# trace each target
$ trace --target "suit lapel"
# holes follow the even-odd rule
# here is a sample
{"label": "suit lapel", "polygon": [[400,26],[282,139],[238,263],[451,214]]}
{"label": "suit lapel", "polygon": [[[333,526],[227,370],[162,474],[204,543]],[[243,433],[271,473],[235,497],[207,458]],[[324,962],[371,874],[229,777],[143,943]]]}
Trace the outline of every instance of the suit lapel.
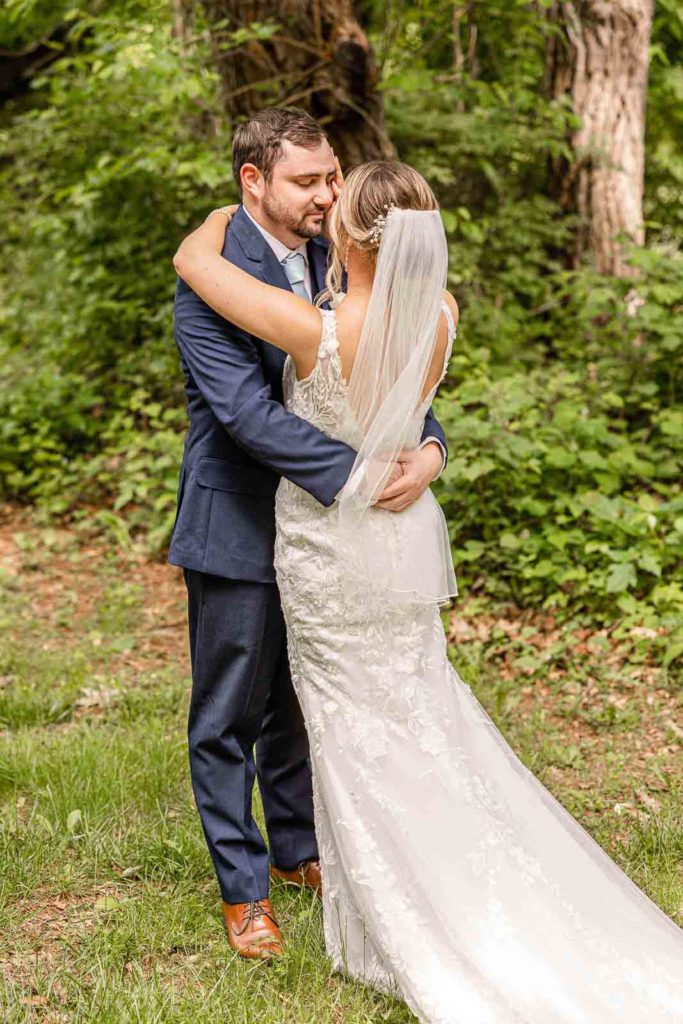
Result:
{"label": "suit lapel", "polygon": [[[325,277],[327,269],[328,249],[327,243],[323,240],[318,238],[310,241],[307,246],[311,276],[312,296],[314,301],[317,294],[325,288]],[[324,302],[323,307],[328,309],[328,303]]]}
{"label": "suit lapel", "polygon": [[261,266],[261,278],[264,282],[291,292],[292,288],[282,266],[268,244],[264,239],[265,246],[265,250]]}
{"label": "suit lapel", "polygon": [[[228,229],[228,249],[223,251],[237,266],[268,284],[291,291],[291,286],[281,265],[266,240],[240,205],[233,218]],[[237,245],[230,246],[231,238]]]}
{"label": "suit lapel", "polygon": [[[227,241],[224,253],[238,266],[264,282],[291,292],[292,288],[281,265],[266,240],[240,205],[232,220],[227,235]],[[307,247],[313,299],[325,286],[325,276],[327,269],[328,248],[325,240],[317,238],[309,241]],[[327,301],[323,308],[329,308]]]}

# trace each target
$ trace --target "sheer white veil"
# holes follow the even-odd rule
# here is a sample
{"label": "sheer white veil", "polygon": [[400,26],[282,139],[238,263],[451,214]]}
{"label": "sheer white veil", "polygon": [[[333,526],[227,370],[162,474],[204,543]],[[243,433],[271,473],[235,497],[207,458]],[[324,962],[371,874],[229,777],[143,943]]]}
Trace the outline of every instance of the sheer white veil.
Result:
{"label": "sheer white veil", "polygon": [[372,507],[388,481],[402,448],[417,448],[435,388],[423,398],[428,372],[434,358],[447,271],[447,245],[440,212],[389,207],[384,221],[379,223],[381,236],[372,291],[349,382],[348,401],[363,438],[351,475],[339,498],[339,529],[346,561],[365,580],[382,588],[387,596],[400,601],[445,602],[458,593],[445,517],[430,489],[408,510],[396,513]]}

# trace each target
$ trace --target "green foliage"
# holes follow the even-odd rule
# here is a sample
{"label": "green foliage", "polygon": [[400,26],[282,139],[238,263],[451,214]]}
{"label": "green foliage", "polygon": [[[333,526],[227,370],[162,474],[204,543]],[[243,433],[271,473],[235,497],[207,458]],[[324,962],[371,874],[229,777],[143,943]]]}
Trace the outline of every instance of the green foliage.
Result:
{"label": "green foliage", "polygon": [[173,271],[170,258],[187,225],[199,219],[214,195],[229,196],[229,148],[221,138],[215,76],[203,47],[188,61],[172,38],[167,3],[109,3],[94,14],[70,11],[71,29],[63,57],[32,82],[35,97],[30,104],[11,111],[0,131],[0,203],[8,256],[0,282],[0,346],[0,480],[6,495],[38,501],[57,513],[87,502],[109,500],[136,526],[148,519],[153,544],[166,540],[182,439],[182,386],[172,332]]}
{"label": "green foliage", "polygon": [[[451,246],[450,281],[461,305],[461,326],[447,386],[442,389],[437,411],[449,435],[451,459],[438,490],[449,521],[461,589],[603,619],[667,625],[667,659],[679,657],[683,640],[682,535],[683,419],[681,368],[683,353],[683,258],[673,241],[677,214],[666,217],[666,201],[679,197],[681,145],[664,113],[680,83],[683,21],[674,4],[663,4],[654,30],[658,68],[653,72],[648,205],[663,222],[652,226],[649,247],[631,252],[631,262],[641,270],[636,283],[565,269],[576,225],[555,206],[547,173],[552,161],[565,154],[573,114],[543,94],[546,48],[554,24],[522,4],[480,3],[469,5],[460,22],[462,63],[454,62],[452,5],[428,2],[390,9],[387,20],[395,25],[393,47],[385,54],[384,87],[391,134],[403,158],[419,167],[437,187]],[[387,25],[377,21],[378,45]],[[474,30],[478,45],[466,57]]]}
{"label": "green foliage", "polygon": [[[527,369],[495,373],[489,348],[460,348],[450,365],[454,386],[441,394],[438,411],[450,438],[452,455],[439,495],[449,517],[460,578],[498,596],[510,595],[522,606],[542,599],[546,606],[583,610],[606,621],[621,613],[627,622],[668,623],[673,635],[683,639],[683,589],[678,581],[683,557],[683,496],[680,485],[683,466],[683,410],[669,405],[668,397],[680,389],[683,317],[672,310],[683,300],[683,257],[650,250],[633,256],[650,264],[649,283],[638,285],[641,304],[636,309],[623,282],[612,281],[597,290],[591,274],[569,276],[573,290],[546,328],[562,357]],[[602,319],[610,326],[591,337],[591,326]]]}
{"label": "green foliage", "polygon": [[655,7],[652,51],[648,94],[646,183],[647,187],[646,217],[654,228],[666,234],[680,234],[683,224],[683,151],[680,144],[683,133],[683,68],[680,62],[683,49],[683,10],[677,0],[659,0]]}
{"label": "green foliage", "polygon": [[16,52],[32,46],[39,39],[48,38],[63,21],[71,7],[67,0],[4,0],[0,15],[0,36],[3,48]]}
{"label": "green foliage", "polygon": [[[649,244],[631,254],[641,276],[630,284],[566,268],[576,226],[555,204],[549,168],[566,150],[573,115],[543,92],[547,45],[554,28],[547,4],[479,0],[460,9],[460,56],[453,33],[453,5],[442,0],[363,2],[357,6],[369,26],[379,60],[389,129],[400,155],[427,175],[439,195],[451,249],[451,285],[462,308],[461,325],[450,375],[438,405],[451,442],[451,460],[438,492],[448,515],[462,588],[575,613],[667,625],[669,661],[683,654],[682,540],[681,389],[683,262],[678,247],[683,208],[682,91],[683,16],[674,0],[656,5],[648,102],[646,192]],[[3,495],[36,503],[52,514],[83,517],[124,547],[141,535],[152,549],[161,550],[169,537],[185,419],[182,383],[172,336],[173,254],[179,238],[215,204],[235,197],[229,177],[230,126],[221,119],[217,79],[197,8],[191,40],[181,46],[173,36],[167,0],[106,0],[81,8],[29,0],[10,0],[0,16],[0,28],[13,47],[25,45],[64,24],[68,30],[60,59],[33,78],[31,92],[0,111],[0,231],[7,240],[0,282],[0,485]],[[252,25],[253,39],[269,35],[274,25]],[[241,43],[226,25],[225,47]]]}

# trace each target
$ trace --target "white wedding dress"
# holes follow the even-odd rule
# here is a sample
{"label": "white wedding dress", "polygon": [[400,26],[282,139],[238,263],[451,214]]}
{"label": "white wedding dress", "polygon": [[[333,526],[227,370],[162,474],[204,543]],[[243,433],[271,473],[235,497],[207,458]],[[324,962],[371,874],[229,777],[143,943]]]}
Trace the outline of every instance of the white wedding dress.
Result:
{"label": "white wedding dress", "polygon": [[[683,1024],[683,933],[628,877],[521,762],[449,661],[438,605],[400,605],[352,572],[336,541],[338,504],[328,508],[284,478],[277,492],[276,570],[287,627],[292,675],[310,736],[316,823],[322,865],[324,930],[327,951],[337,969],[403,998],[422,1024]],[[335,332],[335,312],[324,311],[323,336],[315,369],[304,381],[297,381],[291,357],[285,367],[285,398],[288,409],[356,448],[360,439],[348,405]],[[420,516],[372,509],[377,536],[400,556],[401,547],[415,543]],[[420,441],[425,407],[415,418],[413,442]],[[419,501],[436,501],[429,490]]]}

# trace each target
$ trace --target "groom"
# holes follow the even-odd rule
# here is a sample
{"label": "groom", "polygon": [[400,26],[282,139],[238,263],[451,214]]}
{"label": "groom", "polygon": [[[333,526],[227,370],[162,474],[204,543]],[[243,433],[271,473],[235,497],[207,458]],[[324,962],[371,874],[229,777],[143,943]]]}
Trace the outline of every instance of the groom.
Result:
{"label": "groom", "polygon": [[[168,561],[183,567],[187,591],[193,686],[189,714],[189,753],[193,791],[221,891],[223,914],[231,946],[244,957],[269,958],[282,952],[282,938],[268,898],[270,876],[320,891],[320,872],[314,828],[309,750],[303,719],[290,679],[285,630],[273,565],[275,491],[282,475],[329,507],[347,480],[357,452],[284,409],[282,387],[284,352],[222,320],[179,279],[175,302],[175,333],[185,379],[190,422],[178,489],[178,509]],[[332,203],[335,171],[332,151],[321,127],[302,110],[266,109],[238,127],[233,140],[233,171],[243,198],[226,235],[223,257],[259,279],[313,300],[324,285],[327,249],[320,235],[325,215]],[[430,411],[421,448],[404,456],[402,476],[381,495],[381,505],[391,511],[415,502],[445,462],[445,436]],[[261,792],[270,853],[252,816],[252,788],[256,776]]]}

